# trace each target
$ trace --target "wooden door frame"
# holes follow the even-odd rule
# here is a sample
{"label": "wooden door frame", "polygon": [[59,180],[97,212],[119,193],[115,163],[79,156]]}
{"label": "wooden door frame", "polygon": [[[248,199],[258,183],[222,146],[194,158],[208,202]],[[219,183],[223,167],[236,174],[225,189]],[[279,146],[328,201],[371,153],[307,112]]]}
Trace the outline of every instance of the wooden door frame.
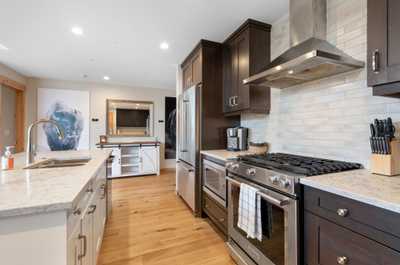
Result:
{"label": "wooden door frame", "polygon": [[[8,87],[12,89],[16,92],[16,141],[15,152],[20,152],[24,151],[24,145],[25,119],[25,96],[26,86],[23,84],[0,75],[0,84]],[[2,143],[2,139],[0,139],[0,148],[3,149]],[[0,121],[2,114],[0,108]]]}

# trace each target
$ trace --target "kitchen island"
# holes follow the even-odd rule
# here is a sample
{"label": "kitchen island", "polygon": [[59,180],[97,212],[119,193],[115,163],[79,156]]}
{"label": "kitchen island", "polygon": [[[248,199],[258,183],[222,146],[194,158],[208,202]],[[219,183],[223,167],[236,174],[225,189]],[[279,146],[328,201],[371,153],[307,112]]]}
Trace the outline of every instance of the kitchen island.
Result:
{"label": "kitchen island", "polygon": [[10,265],[37,264],[45,265],[84,264],[92,265],[96,264],[97,255],[101,245],[106,217],[106,163],[111,151],[101,150],[94,151],[83,151],[53,152],[40,155],[40,159],[46,158],[69,159],[73,158],[90,157],[90,161],[85,165],[73,167],[45,168],[25,170],[21,162],[25,160],[22,155],[16,155],[16,167],[13,171],[0,171],[0,254],[2,258],[2,263]]}

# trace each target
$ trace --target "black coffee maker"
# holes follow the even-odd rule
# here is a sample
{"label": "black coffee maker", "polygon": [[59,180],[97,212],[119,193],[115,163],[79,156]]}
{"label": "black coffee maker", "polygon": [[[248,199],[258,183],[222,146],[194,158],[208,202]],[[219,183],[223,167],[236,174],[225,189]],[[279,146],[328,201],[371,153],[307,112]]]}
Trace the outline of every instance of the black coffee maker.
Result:
{"label": "black coffee maker", "polygon": [[232,151],[243,151],[248,149],[248,128],[242,127],[235,127],[233,128],[228,128],[227,131],[227,150]]}

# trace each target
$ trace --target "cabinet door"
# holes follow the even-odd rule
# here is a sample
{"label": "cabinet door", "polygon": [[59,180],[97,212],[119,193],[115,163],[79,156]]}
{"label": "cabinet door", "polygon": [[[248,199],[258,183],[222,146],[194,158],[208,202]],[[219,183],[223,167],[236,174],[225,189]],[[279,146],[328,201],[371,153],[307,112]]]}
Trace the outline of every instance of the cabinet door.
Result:
{"label": "cabinet door", "polygon": [[250,57],[249,50],[249,31],[247,30],[242,33],[236,40],[237,60],[237,89],[234,102],[236,111],[245,109],[249,108],[250,101],[249,86],[243,84],[243,80],[249,77],[249,61]]}
{"label": "cabinet door", "polygon": [[316,216],[306,211],[304,223],[305,227],[304,231],[305,235],[304,241],[305,249],[305,265],[335,265],[340,264],[373,265],[379,265],[400,264],[400,253],[395,251],[376,242],[344,228],[331,222]]}
{"label": "cabinet door", "polygon": [[80,255],[81,263],[83,265],[94,265],[93,244],[93,216],[88,209],[82,217],[81,222],[81,234],[80,232],[81,248],[82,250]]}
{"label": "cabinet door", "polygon": [[112,150],[112,154],[114,157],[111,167],[111,176],[113,177],[117,177],[121,176],[121,149],[119,148],[113,148]]}
{"label": "cabinet door", "polygon": [[157,150],[159,148],[155,146],[143,146],[140,151],[141,163],[141,173],[146,174],[152,174],[157,172],[158,170],[158,154]]}
{"label": "cabinet door", "polygon": [[192,85],[196,85],[202,82],[202,60],[201,51],[200,51],[196,54],[195,54],[192,60]]}
{"label": "cabinet door", "polygon": [[225,46],[223,52],[223,101],[224,99],[223,105],[223,109],[224,113],[227,113],[235,111],[234,99],[237,94],[237,82],[236,82],[238,74],[238,62],[237,49],[236,42],[232,41],[232,42]]}
{"label": "cabinet door", "polygon": [[81,247],[81,241],[79,237],[81,227],[80,222],[79,222],[68,236],[67,247],[67,265],[81,265],[80,261]]}
{"label": "cabinet door", "polygon": [[93,204],[97,207],[93,211],[93,254],[94,264],[96,264],[97,260],[100,250],[103,236],[104,232],[104,228],[106,219],[106,193],[105,195],[106,189],[106,183],[107,182],[103,181],[96,192],[94,199],[95,203]]}
{"label": "cabinet door", "polygon": [[188,64],[183,67],[182,71],[183,83],[183,89],[186,89],[192,86],[192,65],[190,61]]}
{"label": "cabinet door", "polygon": [[400,47],[400,16],[398,15],[400,11],[400,1],[396,0],[368,0],[368,51],[367,61],[368,67],[368,85],[373,86],[400,81],[400,50],[397,48]]}

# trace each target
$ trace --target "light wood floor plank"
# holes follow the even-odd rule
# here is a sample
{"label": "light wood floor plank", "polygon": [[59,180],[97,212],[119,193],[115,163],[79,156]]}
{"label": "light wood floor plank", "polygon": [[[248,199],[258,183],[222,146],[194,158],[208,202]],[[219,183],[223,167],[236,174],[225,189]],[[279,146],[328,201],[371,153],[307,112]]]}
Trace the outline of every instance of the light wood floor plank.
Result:
{"label": "light wood floor plank", "polygon": [[175,171],[163,171],[160,176],[152,176],[129,178],[113,180],[113,212],[107,223],[102,248],[100,254],[98,265],[235,265],[229,255],[222,239],[217,235],[206,221],[194,217],[180,198],[175,195]]}

